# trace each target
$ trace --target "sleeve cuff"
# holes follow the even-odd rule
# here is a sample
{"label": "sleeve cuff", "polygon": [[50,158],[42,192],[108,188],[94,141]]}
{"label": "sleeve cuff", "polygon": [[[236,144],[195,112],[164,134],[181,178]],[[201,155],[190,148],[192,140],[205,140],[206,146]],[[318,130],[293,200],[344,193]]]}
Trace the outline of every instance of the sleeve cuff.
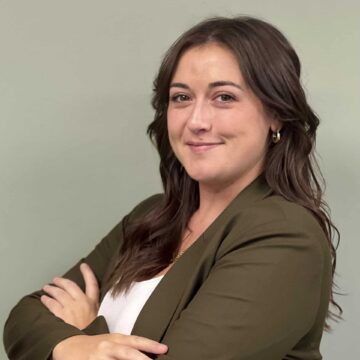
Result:
{"label": "sleeve cuff", "polygon": [[41,359],[52,360],[52,353],[55,346],[62,341],[68,338],[73,336],[84,335],[84,333],[74,328],[74,331],[68,331],[70,330],[62,331],[56,331],[52,332],[42,339],[41,345],[37,346],[37,349],[31,352],[32,357],[37,359]]}
{"label": "sleeve cuff", "polygon": [[109,329],[105,319],[104,316],[100,315],[101,316],[96,317],[86,328],[82,329],[82,333],[83,332],[87,335],[96,335],[100,334],[109,333]]}

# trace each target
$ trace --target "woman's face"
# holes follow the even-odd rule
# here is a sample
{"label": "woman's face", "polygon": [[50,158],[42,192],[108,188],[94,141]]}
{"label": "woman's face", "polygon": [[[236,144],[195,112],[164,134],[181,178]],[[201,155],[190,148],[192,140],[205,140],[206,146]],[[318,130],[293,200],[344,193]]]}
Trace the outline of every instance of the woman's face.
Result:
{"label": "woman's face", "polygon": [[170,85],[167,115],[168,134],[171,146],[177,158],[181,162],[189,176],[201,184],[220,188],[237,183],[249,183],[262,171],[269,133],[270,129],[274,131],[279,128],[279,123],[266,117],[260,102],[245,85],[237,60],[231,51],[214,42],[188,49],[181,57]]}

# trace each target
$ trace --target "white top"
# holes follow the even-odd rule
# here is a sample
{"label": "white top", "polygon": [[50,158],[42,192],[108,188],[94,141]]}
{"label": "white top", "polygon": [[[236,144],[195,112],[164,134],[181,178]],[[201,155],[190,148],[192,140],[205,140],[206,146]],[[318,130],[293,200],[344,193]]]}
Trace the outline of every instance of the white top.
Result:
{"label": "white top", "polygon": [[119,333],[127,335],[130,335],[134,324],[141,310],[149,297],[164,275],[138,282],[133,282],[126,296],[123,291],[114,298],[110,295],[110,290],[106,293],[101,303],[98,311],[98,315],[103,315],[107,323],[110,333]]}

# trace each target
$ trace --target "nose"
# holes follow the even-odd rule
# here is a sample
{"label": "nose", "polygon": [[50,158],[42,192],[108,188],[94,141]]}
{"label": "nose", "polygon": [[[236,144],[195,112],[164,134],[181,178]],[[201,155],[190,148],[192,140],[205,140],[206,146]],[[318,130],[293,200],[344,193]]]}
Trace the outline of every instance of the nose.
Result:
{"label": "nose", "polygon": [[194,103],[194,104],[191,112],[188,117],[187,126],[192,132],[196,133],[205,131],[209,131],[211,128],[211,108],[207,105],[205,101],[199,100]]}

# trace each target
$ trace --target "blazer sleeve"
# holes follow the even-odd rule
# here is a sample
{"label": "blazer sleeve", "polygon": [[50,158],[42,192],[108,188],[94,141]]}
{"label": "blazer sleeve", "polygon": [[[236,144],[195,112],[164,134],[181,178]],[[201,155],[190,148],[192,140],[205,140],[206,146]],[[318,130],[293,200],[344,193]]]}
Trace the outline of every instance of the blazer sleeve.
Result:
{"label": "blazer sleeve", "polygon": [[190,302],[168,330],[161,342],[169,346],[168,353],[155,357],[162,360],[193,360],[206,359],[229,360],[281,360],[311,327],[315,320],[320,300],[324,262],[324,252],[319,244],[325,238],[318,232],[313,233],[296,227],[285,222],[269,224],[255,228],[235,241],[224,240],[215,263],[208,276]]}
{"label": "blazer sleeve", "polygon": [[[41,289],[23,297],[11,311],[5,324],[3,338],[5,349],[10,360],[45,360],[50,358],[54,347],[61,341],[69,337],[77,335],[92,335],[109,332],[106,322],[103,316],[98,316],[87,328],[80,330],[75,327],[68,324],[54,315],[41,303],[40,299],[41,295],[45,294]],[[84,291],[85,287],[84,281],[79,267],[82,262],[85,262],[92,268],[101,288],[102,281],[110,261],[123,242],[123,226],[126,216],[130,219],[141,215],[154,201],[158,199],[158,193],[141,202],[112,229],[95,247],[87,256],[81,259],[70,269],[62,276],[77,283]]]}

